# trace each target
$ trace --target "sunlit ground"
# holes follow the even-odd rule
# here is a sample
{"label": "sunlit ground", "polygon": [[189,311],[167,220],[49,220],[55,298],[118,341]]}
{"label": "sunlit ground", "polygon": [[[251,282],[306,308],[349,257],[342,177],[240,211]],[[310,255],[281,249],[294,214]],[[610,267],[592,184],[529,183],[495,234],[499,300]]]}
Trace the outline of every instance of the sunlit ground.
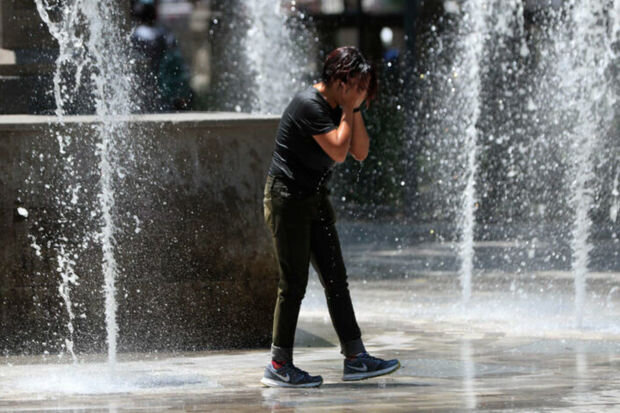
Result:
{"label": "sunlit ground", "polygon": [[345,254],[351,276],[351,292],[368,351],[378,356],[399,358],[403,367],[391,376],[353,383],[341,381],[342,361],[316,273],[312,274],[297,333],[296,364],[314,374],[322,374],[326,383],[319,389],[291,390],[263,388],[258,381],[269,358],[268,349],[174,354],[120,354],[118,363],[112,370],[105,362],[105,356],[81,356],[78,366],[54,355],[26,358],[14,356],[3,359],[0,368],[0,411],[60,410],[65,411],[283,411],[461,411],[612,411],[620,401],[620,318],[619,272],[599,270],[590,274],[585,306],[579,323],[575,309],[571,274],[568,270],[504,271],[499,268],[475,270],[471,302],[463,304],[457,274],[450,265],[426,266],[424,257],[444,257],[449,264],[452,251],[449,246],[431,243],[403,246],[384,243],[353,242],[344,235]]}

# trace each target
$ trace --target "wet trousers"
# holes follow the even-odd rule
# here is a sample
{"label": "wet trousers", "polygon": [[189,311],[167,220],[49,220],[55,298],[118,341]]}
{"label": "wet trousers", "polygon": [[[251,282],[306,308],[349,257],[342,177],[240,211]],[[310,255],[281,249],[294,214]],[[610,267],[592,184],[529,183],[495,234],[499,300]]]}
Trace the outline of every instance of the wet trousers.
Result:
{"label": "wet trousers", "polygon": [[271,232],[279,269],[278,295],[275,308],[273,330],[272,359],[280,361],[292,361],[294,338],[301,304],[308,282],[309,264],[312,263],[324,289],[331,320],[340,341],[342,353],[347,357],[365,351],[353,308],[348,287],[347,276],[335,223],[335,213],[325,190],[310,196],[300,196],[292,192],[280,178],[268,177],[264,194],[264,213],[266,222]]}

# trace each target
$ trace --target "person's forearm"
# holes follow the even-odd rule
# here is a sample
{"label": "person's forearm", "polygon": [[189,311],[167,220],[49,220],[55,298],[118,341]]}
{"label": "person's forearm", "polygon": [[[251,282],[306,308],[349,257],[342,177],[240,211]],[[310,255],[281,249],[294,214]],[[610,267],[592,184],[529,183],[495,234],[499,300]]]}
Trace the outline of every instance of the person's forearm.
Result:
{"label": "person's forearm", "polygon": [[369,139],[361,111],[353,113],[353,131],[349,151],[356,160],[363,161],[368,156],[369,148]]}
{"label": "person's forearm", "polygon": [[354,113],[352,108],[343,108],[343,112],[340,124],[337,131],[337,138],[335,156],[337,162],[343,162],[346,158],[346,156],[349,152],[353,137],[355,112]]}
{"label": "person's forearm", "polygon": [[349,153],[353,132],[354,115],[352,107],[348,108],[343,107],[343,112],[340,123],[337,129],[332,130],[325,134],[317,135],[313,135],[314,138],[327,155],[336,162],[344,162],[348,153]]}

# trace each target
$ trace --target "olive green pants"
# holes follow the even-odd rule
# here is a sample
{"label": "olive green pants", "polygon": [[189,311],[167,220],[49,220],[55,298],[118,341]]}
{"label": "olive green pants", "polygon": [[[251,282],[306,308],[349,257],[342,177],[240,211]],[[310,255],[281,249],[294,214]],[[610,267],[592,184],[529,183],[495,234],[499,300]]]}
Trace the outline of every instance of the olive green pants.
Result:
{"label": "olive green pants", "polygon": [[323,286],[332,323],[339,338],[343,355],[350,356],[365,351],[349,293],[346,270],[343,260],[338,236],[335,225],[335,213],[325,190],[310,196],[303,197],[291,192],[280,178],[268,177],[264,194],[264,208],[265,220],[272,234],[279,270],[278,296],[275,309],[273,331],[272,359],[282,361],[291,361],[295,334],[301,303],[306,291],[310,261],[315,269]]}

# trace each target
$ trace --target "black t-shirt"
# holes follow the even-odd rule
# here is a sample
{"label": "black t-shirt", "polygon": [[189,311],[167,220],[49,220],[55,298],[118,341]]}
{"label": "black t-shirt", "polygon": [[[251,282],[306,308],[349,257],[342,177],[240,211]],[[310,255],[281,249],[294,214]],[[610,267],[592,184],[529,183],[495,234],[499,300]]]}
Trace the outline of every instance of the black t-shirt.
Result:
{"label": "black t-shirt", "polygon": [[312,136],[322,134],[338,128],[343,113],[340,107],[332,108],[318,90],[312,86],[305,90],[297,93],[282,115],[276,137],[276,142],[271,165],[269,171],[270,176],[281,177],[292,190],[303,195],[309,195],[326,188],[333,167],[335,163],[320,146]]}

